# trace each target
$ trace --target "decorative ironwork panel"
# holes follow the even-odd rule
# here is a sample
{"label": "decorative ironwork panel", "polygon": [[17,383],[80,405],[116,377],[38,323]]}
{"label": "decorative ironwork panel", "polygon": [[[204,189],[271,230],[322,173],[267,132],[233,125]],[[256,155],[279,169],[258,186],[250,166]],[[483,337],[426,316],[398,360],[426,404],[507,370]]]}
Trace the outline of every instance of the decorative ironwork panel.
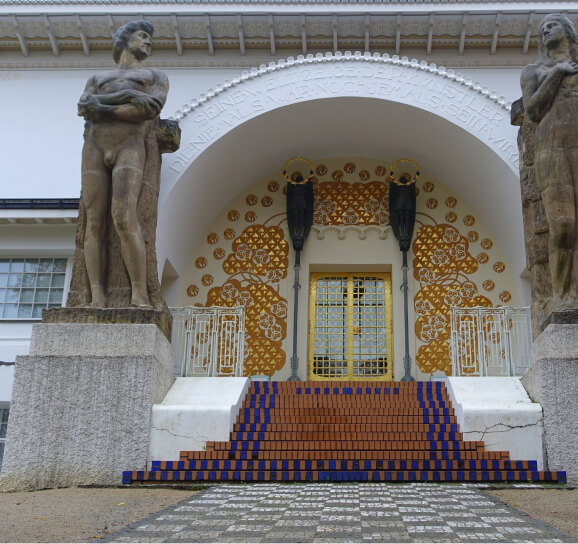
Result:
{"label": "decorative ironwork panel", "polygon": [[244,328],[245,316],[244,307],[229,308],[217,307],[187,307],[170,309],[173,316],[173,344],[175,351],[175,356],[180,364],[182,376],[208,377],[221,376],[243,376],[244,346]]}
{"label": "decorative ironwork panel", "polygon": [[453,369],[453,374],[457,376],[519,376],[524,374],[530,363],[531,324],[529,307],[519,309],[506,307],[494,308],[455,308],[451,309],[451,346]]}
{"label": "decorative ironwork panel", "polygon": [[310,309],[310,351],[309,379],[315,380],[336,379],[358,380],[377,379],[392,380],[391,341],[391,280],[389,274],[362,275],[358,274],[334,274],[318,273],[311,276]]}

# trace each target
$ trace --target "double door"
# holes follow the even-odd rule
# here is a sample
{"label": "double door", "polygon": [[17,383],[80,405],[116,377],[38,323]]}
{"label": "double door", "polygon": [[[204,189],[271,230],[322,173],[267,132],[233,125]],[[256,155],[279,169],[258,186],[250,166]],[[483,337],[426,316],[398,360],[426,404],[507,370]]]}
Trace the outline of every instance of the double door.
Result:
{"label": "double door", "polygon": [[309,351],[308,380],[392,380],[393,371],[392,350],[392,342],[391,277],[389,273],[312,273],[311,277],[310,290]]}

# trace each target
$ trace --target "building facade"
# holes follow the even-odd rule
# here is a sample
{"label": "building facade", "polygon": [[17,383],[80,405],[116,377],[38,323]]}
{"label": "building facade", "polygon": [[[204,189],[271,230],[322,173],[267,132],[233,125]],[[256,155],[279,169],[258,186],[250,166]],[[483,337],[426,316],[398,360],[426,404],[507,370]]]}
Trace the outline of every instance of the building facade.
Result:
{"label": "building facade", "polygon": [[[90,74],[112,68],[111,36],[120,25],[142,17],[154,24],[153,54],[146,63],[167,72],[171,87],[162,116],[179,120],[182,131],[180,151],[163,157],[157,238],[159,276],[168,306],[245,306],[245,375],[289,379],[294,333],[297,337],[298,376],[302,379],[400,379],[404,373],[402,257],[390,227],[387,200],[391,165],[402,158],[419,164],[416,229],[409,259],[409,306],[411,374],[420,380],[436,379],[452,373],[450,349],[450,307],[529,306],[518,168],[517,128],[510,125],[510,104],[520,96],[519,78],[522,67],[536,59],[539,20],[547,13],[564,10],[574,22],[578,16],[565,2],[305,2],[214,2],[27,1],[7,0],[0,7],[0,81],[2,85],[2,152],[3,174],[0,219],[0,411],[9,407],[12,363],[17,355],[27,353],[32,324],[38,320],[42,309],[65,303],[73,252],[83,126],[75,107]],[[301,257],[298,327],[293,327],[294,256],[286,222],[286,162],[298,156],[310,160],[315,188],[314,224]]]}

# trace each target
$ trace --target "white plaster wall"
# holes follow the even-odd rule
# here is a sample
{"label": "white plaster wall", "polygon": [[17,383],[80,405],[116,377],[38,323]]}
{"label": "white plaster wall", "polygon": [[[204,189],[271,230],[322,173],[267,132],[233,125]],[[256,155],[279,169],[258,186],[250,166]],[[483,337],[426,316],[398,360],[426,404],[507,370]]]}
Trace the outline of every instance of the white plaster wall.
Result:
{"label": "white plaster wall", "polygon": [[[103,70],[102,66],[113,66],[109,54],[97,55],[99,67],[82,68],[90,63],[81,58],[68,64],[79,65],[78,69],[49,69],[52,64],[59,65],[50,54],[31,52],[30,69],[12,70],[0,69],[0,87],[3,99],[2,113],[3,125],[11,128],[0,135],[2,146],[3,179],[7,180],[2,189],[2,198],[37,198],[41,197],[68,198],[78,197],[80,190],[80,154],[82,146],[83,120],[76,115],[76,105],[87,80],[92,74]],[[221,55],[222,63],[229,66],[210,67],[184,68],[163,68],[169,77],[171,86],[163,115],[169,117],[184,104],[232,76],[261,63],[267,63],[274,59],[265,55],[255,55],[249,52],[249,59],[239,60],[238,55]],[[512,101],[520,96],[519,81],[520,68],[465,68],[454,68]],[[427,61],[441,64],[450,60],[456,55],[447,56],[445,52],[437,52]],[[175,65],[175,60],[166,60],[160,54],[151,58],[151,65],[162,60],[166,66]],[[418,51],[414,54],[420,60],[426,57]],[[42,99],[38,99],[38,89],[42,89]],[[459,59],[467,64],[468,57]],[[472,58],[471,62],[479,62],[478,58]],[[526,62],[534,61],[529,55]]]}
{"label": "white plaster wall", "polygon": [[[74,252],[76,225],[72,224],[63,225],[47,224],[26,225],[20,224],[11,224],[9,225],[0,225],[0,256],[10,257],[15,256],[71,256]],[[44,195],[33,195],[40,198]]]}
{"label": "white plaster wall", "polygon": [[14,366],[10,366],[0,365],[0,405],[3,403],[10,403],[12,396],[12,389],[14,373]]}

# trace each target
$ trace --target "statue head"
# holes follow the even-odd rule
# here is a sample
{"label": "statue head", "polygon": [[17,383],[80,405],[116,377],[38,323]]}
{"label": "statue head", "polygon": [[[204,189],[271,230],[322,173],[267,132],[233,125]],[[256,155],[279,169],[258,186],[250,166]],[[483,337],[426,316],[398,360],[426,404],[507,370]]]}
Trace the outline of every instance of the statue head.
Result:
{"label": "statue head", "polygon": [[548,56],[548,52],[543,40],[543,32],[545,25],[551,22],[558,22],[561,26],[572,48],[574,49],[578,42],[575,27],[568,17],[560,13],[553,13],[544,17],[540,23],[539,32],[539,38],[538,43],[541,56],[546,57]]}
{"label": "statue head", "polygon": [[115,32],[113,40],[114,41],[113,52],[113,58],[116,64],[118,63],[122,53],[127,49],[130,38],[137,31],[141,30],[152,36],[154,32],[154,27],[150,22],[142,20],[137,20],[129,23],[121,27]]}

